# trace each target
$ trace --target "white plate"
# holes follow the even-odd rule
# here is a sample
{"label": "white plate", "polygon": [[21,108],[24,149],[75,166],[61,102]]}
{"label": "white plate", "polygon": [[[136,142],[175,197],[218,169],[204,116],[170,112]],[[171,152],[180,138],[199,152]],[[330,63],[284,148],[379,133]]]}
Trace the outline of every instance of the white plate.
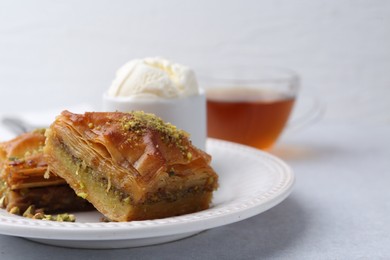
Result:
{"label": "white plate", "polygon": [[23,237],[43,243],[68,247],[83,248],[120,248],[142,246],[172,241],[193,235],[207,229],[221,226],[242,220],[261,213],[278,204],[288,196],[294,183],[294,177],[290,168],[282,161],[264,152],[243,145],[212,139],[208,139],[207,150],[213,157],[212,165],[219,175],[219,189],[215,192],[211,207],[207,210],[191,214],[175,217],[145,221],[119,222],[99,222],[101,215],[95,211],[83,213],[75,213],[77,219],[76,223],[35,220],[10,214],[4,210],[0,210],[0,234]]}

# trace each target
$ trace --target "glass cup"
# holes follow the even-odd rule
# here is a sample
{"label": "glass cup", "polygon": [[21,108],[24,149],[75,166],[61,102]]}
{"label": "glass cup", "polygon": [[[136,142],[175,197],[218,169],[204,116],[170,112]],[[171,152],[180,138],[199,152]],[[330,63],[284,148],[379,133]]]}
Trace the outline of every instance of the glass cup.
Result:
{"label": "glass cup", "polygon": [[201,86],[206,90],[207,106],[207,133],[208,137],[222,139],[247,145],[262,149],[269,149],[275,143],[285,127],[289,118],[295,102],[299,87],[299,78],[297,74],[287,69],[267,67],[252,67],[250,68],[229,68],[225,69],[211,70],[206,75],[201,73],[199,79]]}

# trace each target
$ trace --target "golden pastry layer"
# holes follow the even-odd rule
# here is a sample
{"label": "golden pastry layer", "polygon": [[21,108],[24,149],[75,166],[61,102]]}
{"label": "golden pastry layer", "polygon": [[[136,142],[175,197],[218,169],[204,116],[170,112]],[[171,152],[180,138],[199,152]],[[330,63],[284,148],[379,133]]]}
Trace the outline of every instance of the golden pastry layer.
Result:
{"label": "golden pastry layer", "polygon": [[73,190],[69,187],[65,181],[53,172],[49,172],[46,161],[43,154],[43,148],[45,141],[44,130],[38,130],[33,132],[23,134],[7,142],[0,143],[0,191],[1,201],[0,206],[7,209],[9,211],[16,208],[21,212],[25,211],[28,207],[32,205],[46,212],[50,212],[76,210],[91,208],[90,204],[75,195]]}
{"label": "golden pastry layer", "polygon": [[109,219],[115,221],[125,221],[161,218],[195,212],[208,208],[212,197],[212,193],[217,187],[218,177],[210,165],[211,157],[191,144],[186,133],[163,121],[154,115],[141,112],[121,113],[122,112],[73,114],[65,110],[50,127],[46,134],[47,140],[45,150],[50,169],[66,180],[79,196],[88,200],[103,214]]}

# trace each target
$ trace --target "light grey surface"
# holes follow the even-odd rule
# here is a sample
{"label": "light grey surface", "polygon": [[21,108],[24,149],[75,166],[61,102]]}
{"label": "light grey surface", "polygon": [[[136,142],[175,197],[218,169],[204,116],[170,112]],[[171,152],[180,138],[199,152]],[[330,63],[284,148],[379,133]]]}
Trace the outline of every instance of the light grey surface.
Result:
{"label": "light grey surface", "polygon": [[147,247],[116,250],[85,250],[71,249],[42,245],[19,238],[0,236],[0,259],[45,259],[121,259],[286,259],[390,259],[390,222],[388,221],[390,213],[390,192],[388,187],[390,182],[390,125],[342,124],[319,123],[304,130],[284,136],[272,152],[282,158],[291,165],[295,172],[297,180],[293,193],[284,202],[264,213],[244,221],[207,231],[187,239],[165,244]]}

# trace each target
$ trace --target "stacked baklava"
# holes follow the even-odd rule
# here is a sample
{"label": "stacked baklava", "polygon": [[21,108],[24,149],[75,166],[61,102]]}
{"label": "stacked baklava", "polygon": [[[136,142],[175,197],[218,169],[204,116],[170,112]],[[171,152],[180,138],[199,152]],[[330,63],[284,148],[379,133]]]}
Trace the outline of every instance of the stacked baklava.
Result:
{"label": "stacked baklava", "polygon": [[32,207],[46,213],[76,210],[82,210],[91,208],[89,203],[76,195],[72,189],[67,185],[66,181],[53,172],[48,170],[48,166],[43,153],[43,149],[45,142],[44,130],[38,130],[33,132],[23,134],[7,142],[0,143],[0,182],[1,187],[0,192],[1,200],[0,206],[13,213],[17,213],[21,214]]}

